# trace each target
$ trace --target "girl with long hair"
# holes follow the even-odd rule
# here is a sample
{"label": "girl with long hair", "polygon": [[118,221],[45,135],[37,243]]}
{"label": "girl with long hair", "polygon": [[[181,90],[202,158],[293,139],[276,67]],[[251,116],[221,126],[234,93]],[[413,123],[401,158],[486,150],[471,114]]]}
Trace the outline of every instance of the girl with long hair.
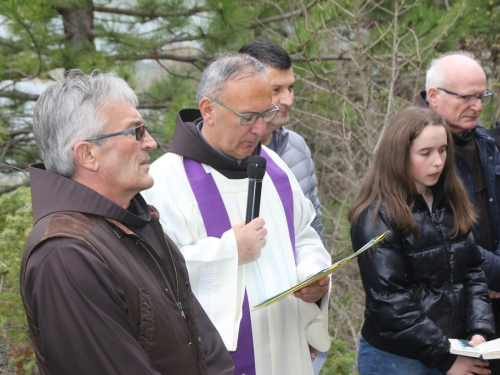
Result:
{"label": "girl with long hair", "polygon": [[432,110],[410,107],[393,116],[383,135],[371,167],[362,182],[359,194],[349,210],[348,217],[351,224],[351,240],[355,250],[374,237],[386,231],[391,231],[381,242],[359,256],[358,263],[366,296],[365,317],[358,353],[358,368],[361,375],[382,375],[403,374],[407,375],[466,374],[490,374],[487,363],[475,358],[457,356],[449,353],[449,338],[469,339],[469,345],[477,345],[494,336],[494,324],[485,277],[482,270],[483,258],[470,232],[475,220],[475,214],[464,187],[454,169],[453,137],[443,119]]}

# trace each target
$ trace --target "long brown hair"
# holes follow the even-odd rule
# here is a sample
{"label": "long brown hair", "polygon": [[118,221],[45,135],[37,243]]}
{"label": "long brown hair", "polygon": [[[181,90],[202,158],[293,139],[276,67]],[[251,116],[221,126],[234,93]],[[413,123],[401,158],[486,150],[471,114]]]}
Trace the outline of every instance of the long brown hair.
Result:
{"label": "long brown hair", "polygon": [[418,229],[411,212],[415,199],[418,194],[409,166],[409,153],[411,144],[419,135],[426,126],[442,126],[446,129],[447,143],[447,158],[438,182],[442,184],[446,199],[452,209],[454,217],[454,225],[451,235],[455,237],[459,233],[466,233],[474,223],[476,218],[473,208],[466,191],[454,168],[454,147],[451,132],[440,115],[431,110],[411,106],[392,116],[391,120],[382,136],[378,149],[375,154],[372,166],[363,179],[358,197],[351,206],[348,212],[348,219],[351,224],[356,224],[361,214],[371,205],[375,205],[373,216],[374,222],[383,202],[385,206],[385,211],[389,220],[405,232],[411,232],[418,235]]}

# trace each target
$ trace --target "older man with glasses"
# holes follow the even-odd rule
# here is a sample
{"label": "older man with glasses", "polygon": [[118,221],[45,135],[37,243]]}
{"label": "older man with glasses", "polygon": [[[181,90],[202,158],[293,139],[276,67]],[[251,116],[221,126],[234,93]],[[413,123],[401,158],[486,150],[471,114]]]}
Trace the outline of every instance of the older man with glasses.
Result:
{"label": "older man with glasses", "polygon": [[[263,64],[249,55],[238,54],[220,57],[204,71],[197,93],[198,110],[186,109],[179,112],[174,137],[167,153],[152,164],[150,173],[155,179],[155,186],[145,192],[146,200],[159,209],[164,229],[180,249],[186,260],[194,292],[219,331],[235,362],[235,374],[264,374],[313,375],[308,343],[319,350],[329,349],[327,314],[329,278],[325,278],[287,298],[252,312],[251,307],[293,286],[328,266],[331,260],[318,235],[310,225],[316,214],[311,202],[305,198],[297,181],[290,170],[277,154],[261,145],[260,140],[266,132],[266,123],[273,119],[279,109],[272,103],[271,87]],[[259,155],[267,159],[267,169],[262,185],[260,216],[244,224],[249,182],[247,175],[248,158],[252,155]]]}
{"label": "older man with glasses", "polygon": [[35,225],[26,245],[21,271],[21,292],[40,374],[104,374],[111,375],[138,374],[233,375],[234,366],[218,332],[192,293],[184,259],[176,246],[163,232],[155,209],[147,204],[139,192],[152,186],[153,180],[149,173],[149,152],[157,147],[137,109],[137,97],[125,81],[111,74],[86,75],[73,71],[65,80],[53,84],[42,93],[34,109],[33,132],[45,163],[29,167]]}
{"label": "older man with glasses", "polygon": [[[452,132],[455,146],[456,168],[477,210],[478,218],[474,231],[474,237],[480,248],[485,259],[483,268],[486,275],[497,323],[497,337],[500,336],[498,320],[500,289],[500,155],[493,139],[484,127],[477,123],[483,106],[489,103],[493,94],[487,90],[487,77],[482,67],[472,54],[465,52],[451,52],[437,58],[431,62],[426,78],[426,91],[417,96],[416,105],[427,106],[444,117]],[[492,361],[493,366],[496,366],[496,361]],[[499,367],[495,373],[500,373]]]}

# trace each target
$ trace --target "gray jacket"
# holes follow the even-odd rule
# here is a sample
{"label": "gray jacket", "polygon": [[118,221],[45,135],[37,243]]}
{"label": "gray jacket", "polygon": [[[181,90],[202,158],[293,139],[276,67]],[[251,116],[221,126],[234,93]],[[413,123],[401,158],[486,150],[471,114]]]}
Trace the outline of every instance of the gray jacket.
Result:
{"label": "gray jacket", "polygon": [[312,202],[316,212],[316,216],[312,225],[323,241],[323,236],[322,217],[319,200],[317,196],[317,179],[316,181],[314,166],[310,150],[303,137],[296,133],[283,127],[282,127],[272,133],[272,141],[269,147],[278,154],[285,162],[291,170],[298,181],[305,196]]}

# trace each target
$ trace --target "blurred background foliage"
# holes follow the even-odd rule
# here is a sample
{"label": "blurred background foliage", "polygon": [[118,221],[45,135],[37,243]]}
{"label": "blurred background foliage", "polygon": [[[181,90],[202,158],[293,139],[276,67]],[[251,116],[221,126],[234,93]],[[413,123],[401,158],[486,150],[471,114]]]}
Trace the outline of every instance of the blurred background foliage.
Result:
{"label": "blurred background foliage", "polygon": [[[139,94],[141,111],[159,145],[152,158],[165,153],[173,133],[177,110],[195,106],[194,97],[200,73],[211,60],[222,53],[237,51],[243,44],[257,38],[267,38],[284,47],[292,56],[297,82],[295,89],[296,101],[290,127],[304,137],[311,149],[315,163],[324,218],[326,246],[335,261],[351,252],[346,212],[368,167],[379,137],[392,113],[411,103],[424,87],[425,70],[431,59],[445,51],[468,50],[482,61],[489,78],[488,89],[497,94],[491,104],[484,107],[480,121],[489,129],[499,117],[500,43],[500,0],[204,0],[1,0],[0,5],[0,327],[0,374],[30,374],[36,371],[19,293],[19,266],[26,237],[32,225],[31,204],[26,171],[29,164],[41,160],[31,132],[32,108],[39,94],[54,81],[61,80],[70,69],[113,71],[126,79]],[[333,274],[331,321],[332,348],[322,374],[356,374],[355,355],[363,318],[364,296],[356,263],[351,262]]]}

